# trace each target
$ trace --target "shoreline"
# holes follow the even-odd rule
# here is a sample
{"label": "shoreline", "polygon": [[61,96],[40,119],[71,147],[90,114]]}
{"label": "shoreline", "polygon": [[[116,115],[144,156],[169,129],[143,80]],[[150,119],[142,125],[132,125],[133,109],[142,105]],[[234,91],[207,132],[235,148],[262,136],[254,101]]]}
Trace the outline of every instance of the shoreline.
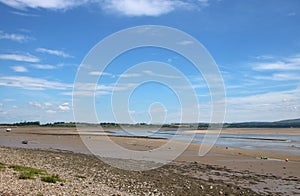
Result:
{"label": "shoreline", "polygon": [[[300,156],[299,150],[300,148],[299,144],[300,140],[300,128],[285,128],[273,129],[269,128],[265,129],[248,128],[242,129],[234,128],[232,129],[223,129],[219,138],[223,140],[223,141],[228,140],[224,143],[220,142],[221,143],[216,142],[214,146],[222,147],[235,148],[254,151],[261,151],[266,153],[271,152],[276,152],[276,147],[272,148],[268,145],[272,142],[281,142],[280,147],[276,153],[287,154],[287,156],[291,156],[295,155]],[[111,131],[115,131],[110,129],[105,129],[102,131],[96,128],[87,128],[87,130],[81,130],[80,132],[75,128],[44,127],[32,126],[34,127],[15,127],[10,133],[6,133],[4,128],[0,129],[0,145],[1,143],[1,136],[9,136],[13,135],[31,139],[32,137],[34,141],[34,139],[40,136],[44,139],[46,137],[53,138],[57,137],[58,139],[62,138],[83,137],[80,139],[87,137],[95,137],[95,138],[103,136],[111,138],[112,140],[116,140],[113,138],[119,138],[130,139],[134,140],[139,138],[144,139],[156,140],[160,142],[160,140],[170,141],[170,139],[166,137],[162,137],[158,135],[154,137],[146,135],[145,136],[141,135],[132,136],[122,135],[113,135]],[[199,133],[204,135],[207,131],[208,130],[183,130],[187,133],[187,137],[190,134]],[[251,147],[251,146],[241,146],[244,142],[251,145],[250,141],[254,142],[259,141],[259,145]],[[287,145],[289,141],[293,141],[293,136],[297,137],[297,143],[293,142],[289,146]],[[192,141],[192,143],[201,144],[200,141]],[[167,134],[168,130],[164,130],[163,134]],[[211,131],[209,133],[210,134],[218,134]],[[180,142],[185,142],[187,141],[181,140],[177,140]],[[227,143],[231,139],[233,143]],[[264,141],[266,146],[263,149]],[[263,136],[268,135],[267,138]]]}

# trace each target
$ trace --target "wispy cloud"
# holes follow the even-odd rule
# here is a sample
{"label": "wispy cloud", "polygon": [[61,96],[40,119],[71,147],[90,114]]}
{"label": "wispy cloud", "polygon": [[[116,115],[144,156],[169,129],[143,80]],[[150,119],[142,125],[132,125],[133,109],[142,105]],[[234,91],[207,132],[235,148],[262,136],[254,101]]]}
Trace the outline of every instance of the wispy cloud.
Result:
{"label": "wispy cloud", "polygon": [[274,61],[263,62],[255,63],[253,65],[253,69],[256,70],[300,70],[300,56],[294,56],[292,57],[284,58],[280,60]]}
{"label": "wispy cloud", "polygon": [[256,58],[254,59],[262,60],[267,60],[276,58],[272,55],[259,55],[254,57]]}
{"label": "wispy cloud", "polygon": [[299,117],[300,108],[300,104],[299,97],[300,90],[298,87],[297,89],[282,91],[264,93],[260,94],[241,97],[235,97],[227,98],[226,102],[227,106],[227,113],[228,121],[252,121],[250,120],[260,121],[261,119],[266,120],[297,118]]}
{"label": "wispy cloud", "polygon": [[74,91],[72,92],[64,92],[61,94],[70,96],[71,95],[85,96],[104,95],[109,95],[113,93],[115,91],[125,91],[132,88],[137,86],[137,83],[120,83],[116,85],[114,84],[103,84],[83,83],[76,83],[74,87]]}
{"label": "wispy cloud", "polygon": [[36,63],[40,61],[41,60],[37,57],[30,54],[23,55],[21,54],[0,54],[0,60],[7,60],[18,61],[25,62]]}
{"label": "wispy cloud", "polygon": [[22,76],[1,76],[0,79],[0,86],[4,86],[13,87],[31,90],[44,90],[49,89],[64,90],[71,89],[73,85],[69,84],[62,83],[53,81],[49,81],[41,78],[37,78]]}
{"label": "wispy cloud", "polygon": [[84,0],[52,0],[50,1],[46,0],[42,1],[36,0],[0,0],[0,2],[1,2],[9,6],[13,7],[17,9],[34,8],[41,8],[46,9],[61,10],[68,9],[73,7],[78,6],[87,2],[91,2],[92,1]]}
{"label": "wispy cloud", "polygon": [[288,57],[284,58],[277,58],[273,57],[272,59],[268,60],[261,60],[264,62],[256,62],[252,63],[252,69],[259,72],[259,74],[255,75],[254,78],[256,79],[271,80],[278,81],[299,80],[300,76],[300,56],[298,55]]}
{"label": "wispy cloud", "polygon": [[44,64],[31,64],[32,67],[39,69],[55,69],[56,67],[52,65]]}
{"label": "wispy cloud", "polygon": [[156,73],[150,70],[144,70],[143,73],[147,74],[147,75],[155,77],[168,78],[174,78],[172,79],[181,78],[178,76],[171,75],[163,74]]}
{"label": "wispy cloud", "polygon": [[176,43],[180,45],[185,45],[183,46],[188,45],[194,44],[194,42],[189,40],[183,40],[183,41]]}
{"label": "wispy cloud", "polygon": [[277,61],[279,62],[269,63],[257,63],[254,68],[256,70],[300,70],[300,64],[289,63],[281,61]]}
{"label": "wispy cloud", "polygon": [[89,75],[100,76],[112,76],[114,75],[106,72],[93,71],[89,73]]}
{"label": "wispy cloud", "polygon": [[60,56],[61,57],[68,58],[72,57],[72,56],[68,54],[63,51],[59,50],[55,50],[43,48],[37,48],[36,51],[42,53],[46,53],[52,55]]}
{"label": "wispy cloud", "polygon": [[21,16],[33,17],[37,17],[38,15],[28,13],[24,12],[13,11],[10,13]]}
{"label": "wispy cloud", "polygon": [[137,73],[128,73],[126,74],[121,74],[120,77],[123,78],[130,78],[143,76],[141,74]]}
{"label": "wispy cloud", "polygon": [[2,31],[0,31],[0,41],[1,39],[4,40],[2,39],[9,40],[19,42],[21,43],[24,42],[28,41],[30,38],[29,36],[21,34],[10,33],[6,33]]}
{"label": "wispy cloud", "polygon": [[28,72],[27,68],[23,66],[11,66],[11,70],[12,69],[16,72]]}
{"label": "wispy cloud", "polygon": [[42,104],[38,102],[34,101],[31,101],[27,103],[31,106],[33,106],[39,108],[43,108]]}
{"label": "wispy cloud", "polygon": [[271,76],[254,76],[255,79],[260,80],[265,80],[282,81],[289,81],[294,80],[299,81],[300,75],[300,74],[286,73],[273,73],[275,74],[271,74]]}
{"label": "wispy cloud", "polygon": [[51,114],[55,114],[58,113],[54,110],[46,110],[46,113]]}

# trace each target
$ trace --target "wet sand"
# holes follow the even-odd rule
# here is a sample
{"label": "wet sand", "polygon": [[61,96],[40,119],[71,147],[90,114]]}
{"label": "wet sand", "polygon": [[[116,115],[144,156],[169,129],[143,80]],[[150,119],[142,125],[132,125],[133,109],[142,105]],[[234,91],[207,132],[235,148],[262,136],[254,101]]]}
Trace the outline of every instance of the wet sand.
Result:
{"label": "wet sand", "polygon": [[[184,175],[198,179],[209,181],[210,180],[221,181],[225,184],[235,184],[242,188],[248,188],[261,194],[268,194],[272,193],[289,195],[300,194],[300,156],[258,151],[219,147],[213,147],[209,153],[202,157],[198,156],[199,144],[191,143],[186,151],[173,162],[168,165],[176,165],[176,169],[172,168],[169,172]],[[77,131],[73,128],[25,127],[27,128],[12,128],[12,132],[5,132],[5,128],[0,131],[0,145],[8,147],[23,148],[72,151],[77,153],[90,154],[90,152],[85,146],[78,135]],[[167,142],[167,140],[161,139],[118,137],[109,136],[114,142],[128,149],[139,151],[148,151],[158,148]],[[221,133],[236,134],[255,134],[259,133],[272,134],[300,134],[300,129],[225,129]],[[95,136],[96,132],[92,130],[84,136],[96,140],[105,146],[107,138],[103,136],[108,134],[104,132],[99,135]],[[21,144],[22,140],[28,140],[28,144]],[[260,159],[261,156],[268,157],[268,160]],[[197,173],[197,166],[202,168]],[[289,162],[284,162],[287,157]],[[201,167],[209,167],[205,170]],[[200,164],[195,166],[192,164]]]}

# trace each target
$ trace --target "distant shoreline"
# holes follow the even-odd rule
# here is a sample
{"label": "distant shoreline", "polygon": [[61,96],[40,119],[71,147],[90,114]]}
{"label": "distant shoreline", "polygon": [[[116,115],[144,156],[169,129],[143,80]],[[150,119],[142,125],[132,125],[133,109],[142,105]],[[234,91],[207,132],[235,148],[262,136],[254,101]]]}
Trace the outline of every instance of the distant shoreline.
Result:
{"label": "distant shoreline", "polygon": [[[279,133],[286,134],[300,134],[300,129],[296,127],[290,127],[286,128],[282,127],[274,128],[275,127],[267,128],[262,128],[252,127],[240,128],[236,127],[232,128],[227,127],[223,127],[221,131],[224,134],[233,134],[231,133],[240,134],[281,134]],[[72,131],[75,133],[73,134],[78,134],[76,126],[72,127],[56,126],[20,126],[10,125],[6,126],[2,125],[0,127],[0,131],[4,131],[7,129],[5,128],[10,128],[14,130],[13,128],[25,130],[31,133],[31,131],[41,130],[56,131]],[[183,128],[175,128],[159,127],[155,126],[151,127],[152,126],[142,127],[129,126],[127,127],[123,127],[129,130],[155,130],[159,129],[168,131],[169,130],[175,130],[192,131],[196,133],[214,133],[209,130],[205,129]],[[94,126],[90,126],[88,127],[83,127],[87,130],[94,131],[104,130],[102,131],[119,130],[123,128],[121,127],[108,127]],[[46,133],[44,132],[38,132],[41,133]]]}
{"label": "distant shoreline", "polygon": [[[109,128],[109,129],[125,127],[136,128],[167,128],[190,129],[200,129],[198,130],[207,129],[211,124],[202,122],[196,123],[175,123],[158,125],[154,124],[140,123],[134,124],[112,123],[89,123],[67,122],[58,122],[42,124],[38,121],[27,122],[9,123],[4,123],[0,124],[0,127],[11,126],[29,126],[52,127],[74,127],[78,126],[95,127]],[[223,128],[300,128],[300,118],[298,119],[291,119],[278,121],[268,122],[235,122],[231,123],[225,122],[222,124]]]}

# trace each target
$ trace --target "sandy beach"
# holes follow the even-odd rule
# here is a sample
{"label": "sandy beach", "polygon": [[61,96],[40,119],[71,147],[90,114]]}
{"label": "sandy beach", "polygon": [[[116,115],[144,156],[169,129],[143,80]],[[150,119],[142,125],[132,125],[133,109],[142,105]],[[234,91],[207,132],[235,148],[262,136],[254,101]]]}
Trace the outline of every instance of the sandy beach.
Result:
{"label": "sandy beach", "polygon": [[[20,180],[9,167],[1,170],[1,181],[0,194],[5,195],[36,195],[40,193],[44,195],[58,194],[65,195],[90,195],[125,195],[129,194],[138,195],[225,195],[253,195],[257,194],[292,195],[300,194],[300,156],[293,154],[285,154],[236,148],[227,148],[220,146],[214,146],[208,154],[202,157],[197,154],[200,144],[192,143],[182,155],[172,162],[162,167],[153,170],[137,172],[118,169],[110,166],[92,155],[83,143],[76,130],[71,128],[27,127],[25,128],[12,128],[12,132],[6,132],[4,128],[0,131],[0,142],[1,146],[0,157],[0,162],[7,165],[18,164],[47,170],[48,172],[58,174],[68,180],[61,185],[60,183],[52,184],[42,182],[38,179],[32,180]],[[148,151],[161,146],[168,141],[164,139],[121,137],[109,136],[113,141],[125,148],[140,151]],[[267,133],[296,135],[300,133],[300,129],[226,129],[221,132],[232,134]],[[105,132],[97,135],[92,131],[87,137],[95,137],[105,146]],[[74,177],[75,173],[86,176],[84,179]],[[25,188],[20,189],[16,184],[21,184]],[[22,144],[22,140],[27,140],[29,144]],[[265,156],[269,159],[260,159]],[[93,172],[93,167],[98,172]],[[284,161],[288,157],[288,162]]]}

